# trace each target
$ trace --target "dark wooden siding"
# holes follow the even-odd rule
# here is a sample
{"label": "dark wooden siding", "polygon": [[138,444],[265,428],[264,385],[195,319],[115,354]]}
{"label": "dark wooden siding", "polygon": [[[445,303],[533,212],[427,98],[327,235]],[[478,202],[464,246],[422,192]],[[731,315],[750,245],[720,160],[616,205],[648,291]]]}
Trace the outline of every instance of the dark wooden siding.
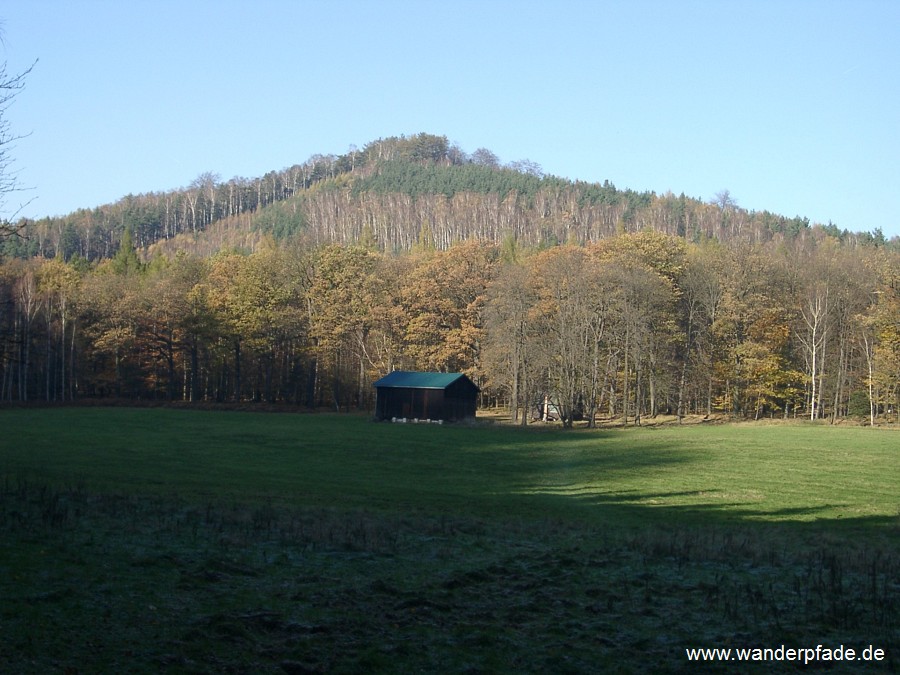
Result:
{"label": "dark wooden siding", "polygon": [[478,389],[468,378],[462,378],[443,389],[394,387],[377,387],[376,415],[377,419],[405,418],[410,419],[455,421],[475,417]]}

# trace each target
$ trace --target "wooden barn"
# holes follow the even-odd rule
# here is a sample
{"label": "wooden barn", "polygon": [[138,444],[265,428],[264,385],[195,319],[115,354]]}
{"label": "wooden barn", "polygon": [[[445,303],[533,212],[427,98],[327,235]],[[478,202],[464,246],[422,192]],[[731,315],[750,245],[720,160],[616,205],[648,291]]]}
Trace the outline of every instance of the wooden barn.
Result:
{"label": "wooden barn", "polygon": [[451,421],[474,418],[476,411],[476,404],[479,388],[463,373],[450,373],[395,371],[373,383],[377,393],[376,404],[376,418],[380,420],[396,418]]}

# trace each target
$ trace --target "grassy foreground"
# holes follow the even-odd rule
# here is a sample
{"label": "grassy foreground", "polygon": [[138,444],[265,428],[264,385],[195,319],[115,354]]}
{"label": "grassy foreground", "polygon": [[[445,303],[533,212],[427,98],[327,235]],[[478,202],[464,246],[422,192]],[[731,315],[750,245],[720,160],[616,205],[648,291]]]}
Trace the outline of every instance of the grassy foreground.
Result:
{"label": "grassy foreground", "polygon": [[361,417],[231,413],[154,409],[0,409],[0,625],[6,646],[0,653],[0,672],[771,672],[797,664],[690,664],[684,652],[688,647],[878,647],[887,653],[880,662],[825,663],[830,672],[895,672],[900,666],[900,431],[806,425],[733,425],[603,431],[374,424]]}

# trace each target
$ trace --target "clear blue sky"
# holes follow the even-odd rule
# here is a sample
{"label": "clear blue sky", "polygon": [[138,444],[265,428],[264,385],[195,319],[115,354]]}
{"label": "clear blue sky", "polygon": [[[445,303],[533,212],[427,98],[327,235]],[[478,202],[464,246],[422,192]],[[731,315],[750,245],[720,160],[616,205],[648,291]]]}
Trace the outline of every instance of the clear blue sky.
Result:
{"label": "clear blue sky", "polygon": [[315,153],[341,154],[381,137],[424,132],[445,135],[467,152],[486,146],[505,162],[529,158],[551,174],[589,181],[611,180],[617,187],[680,193],[707,201],[726,188],[742,207],[809,219],[857,231],[881,228],[887,236],[900,235],[900,3],[895,0],[648,1],[610,2],[478,0],[361,1],[13,0],[0,6],[3,35],[0,57],[14,73],[40,59],[7,116],[15,133],[31,133],[13,149],[21,183],[34,189],[22,216],[41,217],[112,202],[121,196],[184,187],[201,173],[253,177],[302,162]]}

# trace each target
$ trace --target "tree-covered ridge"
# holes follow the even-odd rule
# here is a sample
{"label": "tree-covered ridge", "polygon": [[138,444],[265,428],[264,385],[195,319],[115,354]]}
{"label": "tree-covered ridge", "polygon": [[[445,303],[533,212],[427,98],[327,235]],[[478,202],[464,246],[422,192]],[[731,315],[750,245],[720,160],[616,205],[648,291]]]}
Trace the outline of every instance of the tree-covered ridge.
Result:
{"label": "tree-covered ridge", "polygon": [[171,191],[127,196],[115,203],[77,211],[69,215],[19,223],[26,237],[5,240],[2,253],[13,257],[58,256],[96,261],[114,256],[127,229],[139,249],[190,250],[212,254],[222,245],[253,249],[265,234],[284,239],[302,234],[320,242],[351,243],[370,236],[381,250],[407,250],[429,236],[440,249],[455,241],[477,238],[498,242],[511,235],[526,246],[598,241],[622,233],[650,229],[697,242],[706,239],[758,241],[807,236],[815,230],[850,243],[885,244],[881,233],[851,233],[830,225],[812,227],[807,219],[741,209],[726,193],[707,203],[687,196],[618,189],[610,183],[588,183],[544,175],[535,163],[524,160],[503,165],[493,153],[482,147],[468,154],[442,136],[419,134],[378,140],[342,155],[314,155],[303,163],[253,179],[237,177],[223,181],[215,173],[202,174],[187,187]]}

